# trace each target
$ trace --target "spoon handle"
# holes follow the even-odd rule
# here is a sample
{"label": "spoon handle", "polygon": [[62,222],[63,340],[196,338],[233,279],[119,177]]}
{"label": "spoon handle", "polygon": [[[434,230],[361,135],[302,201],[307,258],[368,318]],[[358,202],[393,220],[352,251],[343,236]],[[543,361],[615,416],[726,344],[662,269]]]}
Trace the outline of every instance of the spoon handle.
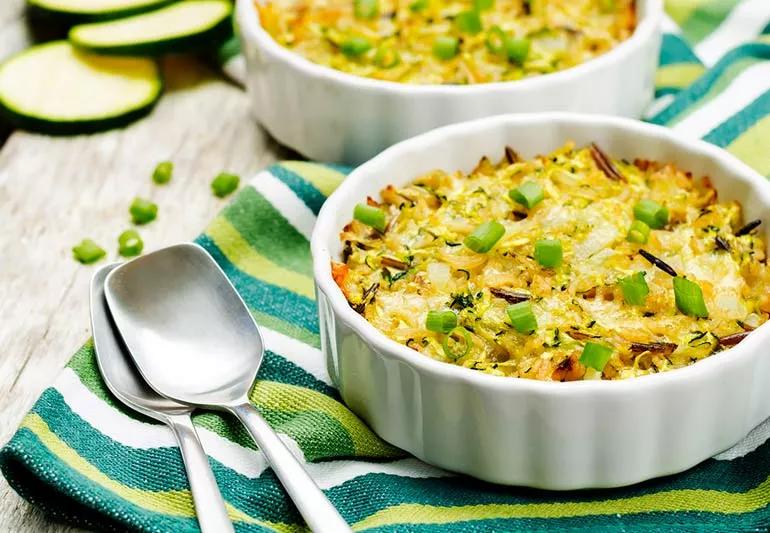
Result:
{"label": "spoon handle", "polygon": [[340,533],[352,530],[315,483],[297,459],[285,445],[271,427],[250,403],[246,402],[228,408],[246,427],[284,487],[310,528],[315,533]]}
{"label": "spoon handle", "polygon": [[203,533],[221,533],[234,532],[233,524],[228,516],[224,501],[197,433],[189,415],[173,415],[168,417],[168,424],[178,441],[191,490],[199,524]]}

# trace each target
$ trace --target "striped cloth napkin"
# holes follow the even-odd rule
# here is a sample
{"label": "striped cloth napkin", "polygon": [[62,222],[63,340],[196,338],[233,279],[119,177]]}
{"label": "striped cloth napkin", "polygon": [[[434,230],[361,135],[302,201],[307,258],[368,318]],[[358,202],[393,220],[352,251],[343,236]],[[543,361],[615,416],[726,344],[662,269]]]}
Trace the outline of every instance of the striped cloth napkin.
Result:
{"label": "striped cloth napkin", "polygon": [[[307,469],[355,530],[381,531],[618,530],[661,531],[764,531],[770,527],[770,421],[762,424],[737,446],[684,473],[622,489],[557,493],[492,485],[430,467],[383,442],[342,404],[328,377],[320,350],[308,241],[319,207],[345,176],[345,168],[302,162],[282,162],[261,172],[197,239],[224,269],[262,327],[268,351],[251,398],[288,444],[303,456]],[[0,468],[14,490],[55,519],[94,529],[182,532],[199,530],[181,459],[170,431],[125,409],[106,390],[97,369],[90,342],[77,352],[52,387],[44,392],[9,443],[0,452]],[[770,0],[674,0],[667,2],[669,20],[658,80],[659,98],[648,119],[724,147],[770,178],[770,34]],[[302,531],[305,526],[263,458],[234,419],[207,411],[194,418],[237,531]]]}

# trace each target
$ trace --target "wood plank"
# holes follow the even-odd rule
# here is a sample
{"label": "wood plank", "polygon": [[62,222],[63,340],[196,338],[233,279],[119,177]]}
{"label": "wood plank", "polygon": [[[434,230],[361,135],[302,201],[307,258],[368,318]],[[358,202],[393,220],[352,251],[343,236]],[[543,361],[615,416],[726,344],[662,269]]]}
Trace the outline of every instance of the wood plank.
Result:
{"label": "wood plank", "polygon": [[[209,182],[222,169],[240,174],[245,180],[277,157],[287,157],[251,119],[246,94],[197,62],[180,56],[163,62],[168,90],[151,116],[125,129],[89,136],[54,138],[21,132],[13,133],[0,153],[0,293],[0,347],[0,444],[8,440],[38,395],[49,385],[71,355],[90,335],[87,300],[89,281],[95,268],[78,265],[71,257],[70,247],[84,237],[91,237],[109,250],[109,260],[116,260],[116,235],[130,227],[127,207],[135,195],[150,198],[160,206],[158,220],[139,229],[149,250],[194,237],[226,203],[210,194]],[[69,529],[51,523],[19,498],[2,478],[0,482],[0,530],[61,532]],[[173,181],[165,186],[155,186],[149,177],[157,161],[171,159],[176,166]]]}

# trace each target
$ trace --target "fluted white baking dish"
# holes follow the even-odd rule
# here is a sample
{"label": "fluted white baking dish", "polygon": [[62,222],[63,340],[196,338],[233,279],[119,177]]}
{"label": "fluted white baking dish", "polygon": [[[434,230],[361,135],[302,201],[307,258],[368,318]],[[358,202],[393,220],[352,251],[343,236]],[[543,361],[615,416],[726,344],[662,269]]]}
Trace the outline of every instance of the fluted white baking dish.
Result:
{"label": "fluted white baking dish", "polygon": [[606,54],[567,70],[518,81],[461,86],[404,84],[359,77],[316,64],[280,46],[260,26],[253,0],[237,0],[237,20],[247,67],[246,83],[256,118],[277,140],[312,159],[355,164],[363,162],[394,143],[442,125],[503,113],[549,111],[574,111],[615,115],[638,118],[652,99],[654,91],[654,77],[660,46],[661,0],[637,0],[637,28],[631,37]]}
{"label": "fluted white baking dish", "polygon": [[[340,230],[352,217],[353,206],[390,183],[403,184],[432,169],[471,171],[483,154],[498,160],[507,144],[526,157],[549,152],[570,139],[581,145],[594,141],[614,157],[670,161],[698,176],[710,175],[721,199],[741,201],[746,219],[765,218],[770,211],[770,183],[727,152],[705,142],[684,138],[668,129],[621,118],[555,113],[494,117],[441,128],[398,144],[356,169],[326,202],[319,215],[311,243],[321,325],[322,346],[330,373],[346,404],[387,441],[432,464],[497,483],[557,489],[622,486],[684,470],[732,446],[770,414],[770,325],[764,324],[735,347],[679,370],[620,381],[545,382],[489,375],[431,359],[387,338],[352,309],[331,276],[330,260],[341,260]],[[768,224],[763,224],[764,238],[769,238]]]}

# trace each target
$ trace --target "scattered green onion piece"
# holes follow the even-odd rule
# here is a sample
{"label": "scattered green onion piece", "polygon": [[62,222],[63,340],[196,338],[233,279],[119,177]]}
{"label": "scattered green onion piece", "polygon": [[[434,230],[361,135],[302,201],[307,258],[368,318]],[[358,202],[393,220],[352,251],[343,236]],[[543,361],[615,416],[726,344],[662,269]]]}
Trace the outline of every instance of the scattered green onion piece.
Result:
{"label": "scattered green onion piece", "polygon": [[506,311],[514,328],[521,333],[532,334],[537,328],[537,323],[536,318],[532,310],[531,302],[527,301],[508,306]]}
{"label": "scattered green onion piece", "polygon": [[503,225],[496,221],[488,221],[477,226],[472,233],[467,236],[464,241],[465,246],[477,253],[485,253],[491,250],[502,237],[505,233],[505,229]]}
{"label": "scattered green onion piece", "polygon": [[700,318],[708,318],[708,312],[700,286],[696,283],[685,278],[678,276],[673,279],[673,284],[676,306],[684,314]]}
{"label": "scattered green onion piece", "polygon": [[529,54],[530,46],[530,42],[528,39],[511,37],[507,39],[505,43],[506,55],[509,61],[518,64],[523,64]]}
{"label": "scattered green onion piece", "polygon": [[454,20],[457,27],[460,32],[472,35],[477,34],[482,31],[482,22],[479,13],[474,10],[462,11],[456,15]]}
{"label": "scattered green onion piece", "polygon": [[409,9],[413,12],[419,12],[425,10],[429,5],[429,0],[416,0],[409,5]]}
{"label": "scattered green onion piece", "polygon": [[169,161],[165,161],[158,164],[153,173],[152,177],[153,181],[157,184],[163,184],[167,183],[171,180],[173,172],[173,163]]}
{"label": "scattered green onion piece", "polygon": [[613,353],[613,348],[606,345],[593,342],[586,342],[579,360],[584,365],[592,368],[600,372],[602,372]]}
{"label": "scattered green onion piece", "polygon": [[548,268],[553,268],[557,267],[562,263],[563,253],[561,242],[557,239],[544,239],[542,240],[538,240],[535,244],[534,256],[537,262],[542,266]]}
{"label": "scattered green onion piece", "polygon": [[364,204],[357,204],[354,209],[354,219],[375,229],[382,232],[386,229],[386,214],[382,209]]}
{"label": "scattered green onion piece", "polygon": [[97,244],[92,239],[85,239],[72,248],[73,257],[82,264],[91,264],[96,262],[103,258],[106,254],[106,251]]}
{"label": "scattered green onion piece", "polygon": [[129,208],[129,211],[134,224],[141,225],[151,222],[156,218],[158,210],[158,205],[150,201],[137,197],[133,201]]}
{"label": "scattered green onion piece", "polygon": [[628,242],[636,242],[634,243],[644,244],[648,242],[650,231],[650,227],[646,223],[639,220],[634,220],[631,225],[628,232],[627,237]]}
{"label": "scattered green onion piece", "polygon": [[377,51],[373,61],[379,67],[387,69],[397,66],[401,60],[399,53],[393,48],[389,46],[381,46]]}
{"label": "scattered green onion piece", "polygon": [[507,35],[503,29],[499,26],[495,25],[488,31],[486,41],[485,43],[487,48],[491,53],[499,55],[505,55],[506,47]]}
{"label": "scattered green onion piece", "polygon": [[451,59],[457,55],[459,51],[459,41],[456,37],[448,36],[440,36],[435,39],[433,46],[433,54],[440,59],[447,60]]}
{"label": "scattered green onion piece", "polygon": [[473,6],[475,11],[482,11],[490,9],[494,6],[494,0],[473,0]]}
{"label": "scattered green onion piece", "polygon": [[636,219],[646,223],[651,229],[659,229],[663,227],[668,223],[669,215],[668,209],[655,201],[647,199],[642,199],[634,207],[634,215]]}
{"label": "scattered green onion piece", "polygon": [[637,272],[629,276],[619,279],[618,283],[622,291],[624,299],[629,305],[644,305],[646,298],[649,293],[649,288],[646,282],[645,276],[645,272]]}
{"label": "scattered green onion piece", "polygon": [[233,192],[238,188],[240,180],[239,176],[230,173],[222,172],[212,181],[211,186],[214,195],[220,198],[224,198]]}
{"label": "scattered green onion piece", "polygon": [[344,40],[340,45],[340,49],[343,54],[349,58],[353,58],[361,56],[372,48],[372,44],[367,38],[360,36],[351,36]]}
{"label": "scattered green onion piece", "polygon": [[[458,327],[443,337],[442,346],[445,354],[449,359],[456,360],[461,358],[468,354],[472,345],[472,341],[468,332],[463,327]],[[464,346],[463,350],[460,352],[456,352],[450,349],[449,344],[450,339],[458,332],[462,334],[462,339]]]}
{"label": "scattered green onion piece", "polygon": [[354,0],[354,13],[356,18],[365,19],[371,19],[376,17],[379,11],[378,0]]}
{"label": "scattered green onion piece", "polygon": [[457,316],[452,310],[438,311],[432,310],[428,312],[426,320],[426,329],[434,332],[448,334],[457,327]]}
{"label": "scattered green onion piece", "polygon": [[119,250],[119,254],[124,257],[133,257],[141,254],[144,244],[138,233],[132,228],[121,233],[118,238]]}
{"label": "scattered green onion piece", "polygon": [[601,11],[605,13],[611,12],[615,10],[616,8],[616,4],[615,0],[600,0],[599,4],[600,10]]}
{"label": "scattered green onion piece", "polygon": [[530,209],[544,199],[544,189],[540,184],[534,181],[527,181],[515,189],[509,190],[509,196],[518,203]]}

